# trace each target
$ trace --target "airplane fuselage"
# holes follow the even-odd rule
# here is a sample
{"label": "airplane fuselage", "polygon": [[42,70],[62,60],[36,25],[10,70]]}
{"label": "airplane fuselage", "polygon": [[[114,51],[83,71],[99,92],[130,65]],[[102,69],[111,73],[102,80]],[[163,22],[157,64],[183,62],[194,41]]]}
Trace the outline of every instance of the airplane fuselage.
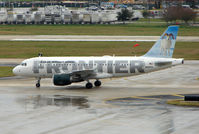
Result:
{"label": "airplane fuselage", "polygon": [[168,68],[175,65],[183,64],[183,59],[176,59],[172,58],[178,31],[179,26],[169,26],[167,29],[146,54],[142,56],[138,57],[117,57],[113,56],[91,57],[41,57],[33,58],[25,60],[18,66],[13,69],[13,73],[17,75],[31,77],[35,77],[37,80],[36,87],[40,87],[40,82],[41,78],[53,78],[54,85],[61,86],[68,85],[75,82],[87,81],[86,88],[92,88],[93,86],[91,82],[88,81],[91,79],[97,79],[93,84],[97,87],[101,86],[99,79],[116,77],[120,77],[131,76],[146,73],[163,69]]}
{"label": "airplane fuselage", "polygon": [[182,64],[183,59],[163,58],[157,58],[135,57],[120,57],[105,56],[101,57],[40,57],[28,59],[23,61],[21,65],[17,66],[14,71],[17,75],[25,76],[30,77],[34,77],[39,78],[37,77],[46,78],[51,78],[56,74],[71,73],[76,71],[89,70],[93,70],[95,71],[95,75],[93,75],[89,76],[89,79],[98,79],[114,77],[121,77],[126,76],[137,75],[142,73],[146,73],[170,67],[175,65]]}

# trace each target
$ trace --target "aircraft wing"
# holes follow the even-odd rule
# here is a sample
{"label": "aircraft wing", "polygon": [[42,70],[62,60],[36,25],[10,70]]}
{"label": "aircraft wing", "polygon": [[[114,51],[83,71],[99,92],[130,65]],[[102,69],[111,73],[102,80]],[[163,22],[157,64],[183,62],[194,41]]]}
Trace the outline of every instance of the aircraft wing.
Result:
{"label": "aircraft wing", "polygon": [[108,78],[112,76],[112,74],[104,73],[99,73],[95,70],[97,69],[84,69],[86,70],[74,71],[70,72],[66,72],[62,71],[61,74],[63,74],[70,75],[74,81],[80,81],[87,80],[87,79],[95,77],[96,78],[100,79],[104,78]]}
{"label": "aircraft wing", "polygon": [[77,77],[76,76],[84,79],[85,78],[89,77],[89,76],[97,74],[95,72],[95,70],[91,69],[92,70],[87,70],[75,71],[71,73],[70,73],[73,77]]}

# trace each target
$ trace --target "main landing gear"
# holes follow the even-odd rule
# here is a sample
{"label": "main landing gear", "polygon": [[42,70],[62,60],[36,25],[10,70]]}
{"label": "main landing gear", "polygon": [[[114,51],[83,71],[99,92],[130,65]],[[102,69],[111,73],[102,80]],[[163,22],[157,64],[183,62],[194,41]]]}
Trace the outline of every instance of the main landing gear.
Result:
{"label": "main landing gear", "polygon": [[91,89],[93,86],[93,84],[89,82],[86,84],[86,88],[88,89]]}
{"label": "main landing gear", "polygon": [[39,88],[40,86],[40,82],[41,78],[38,78],[37,80],[36,87]]}
{"label": "main landing gear", "polygon": [[[101,81],[97,80],[94,82],[94,84],[96,87],[100,87],[101,85]],[[87,85],[86,83],[86,88],[89,89],[91,89],[93,86],[93,84],[88,81]]]}
{"label": "main landing gear", "polygon": [[101,85],[101,81],[97,80],[94,82],[94,84],[96,87],[100,87]]}

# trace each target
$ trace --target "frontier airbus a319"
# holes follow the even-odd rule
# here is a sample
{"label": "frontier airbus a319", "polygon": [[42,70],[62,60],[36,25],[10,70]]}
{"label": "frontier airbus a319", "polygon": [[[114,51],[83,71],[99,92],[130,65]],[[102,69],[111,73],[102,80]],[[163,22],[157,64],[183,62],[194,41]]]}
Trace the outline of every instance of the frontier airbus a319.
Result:
{"label": "frontier airbus a319", "polygon": [[36,87],[40,87],[40,82],[41,78],[52,78],[54,85],[59,86],[63,86],[71,84],[77,82],[87,81],[86,88],[92,88],[93,84],[88,80],[95,79],[94,85],[97,87],[101,86],[100,79],[116,77],[121,77],[137,75],[151,72],[171,67],[176,65],[183,64],[184,60],[182,59],[176,59],[172,58],[174,50],[177,35],[179,26],[169,26],[167,30],[163,34],[160,38],[146,54],[142,56],[138,57],[128,57],[122,56],[118,57],[114,56],[90,57],[37,57],[24,60],[21,64],[17,66],[13,69],[13,74],[17,75],[29,77],[35,77],[37,80]]}

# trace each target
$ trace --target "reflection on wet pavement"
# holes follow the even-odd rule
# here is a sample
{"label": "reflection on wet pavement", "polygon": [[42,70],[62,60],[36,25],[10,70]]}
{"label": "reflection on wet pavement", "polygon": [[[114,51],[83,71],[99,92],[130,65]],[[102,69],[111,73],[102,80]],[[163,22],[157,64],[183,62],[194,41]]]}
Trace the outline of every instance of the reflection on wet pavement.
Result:
{"label": "reflection on wet pavement", "polygon": [[76,107],[80,109],[85,108],[89,108],[88,99],[87,101],[86,97],[76,96],[72,96],[56,95],[51,96],[45,95],[31,95],[33,96],[29,96],[22,98],[18,98],[17,102],[18,102],[26,106],[31,107],[34,109],[35,109],[47,106],[51,106],[64,107],[71,106]]}

